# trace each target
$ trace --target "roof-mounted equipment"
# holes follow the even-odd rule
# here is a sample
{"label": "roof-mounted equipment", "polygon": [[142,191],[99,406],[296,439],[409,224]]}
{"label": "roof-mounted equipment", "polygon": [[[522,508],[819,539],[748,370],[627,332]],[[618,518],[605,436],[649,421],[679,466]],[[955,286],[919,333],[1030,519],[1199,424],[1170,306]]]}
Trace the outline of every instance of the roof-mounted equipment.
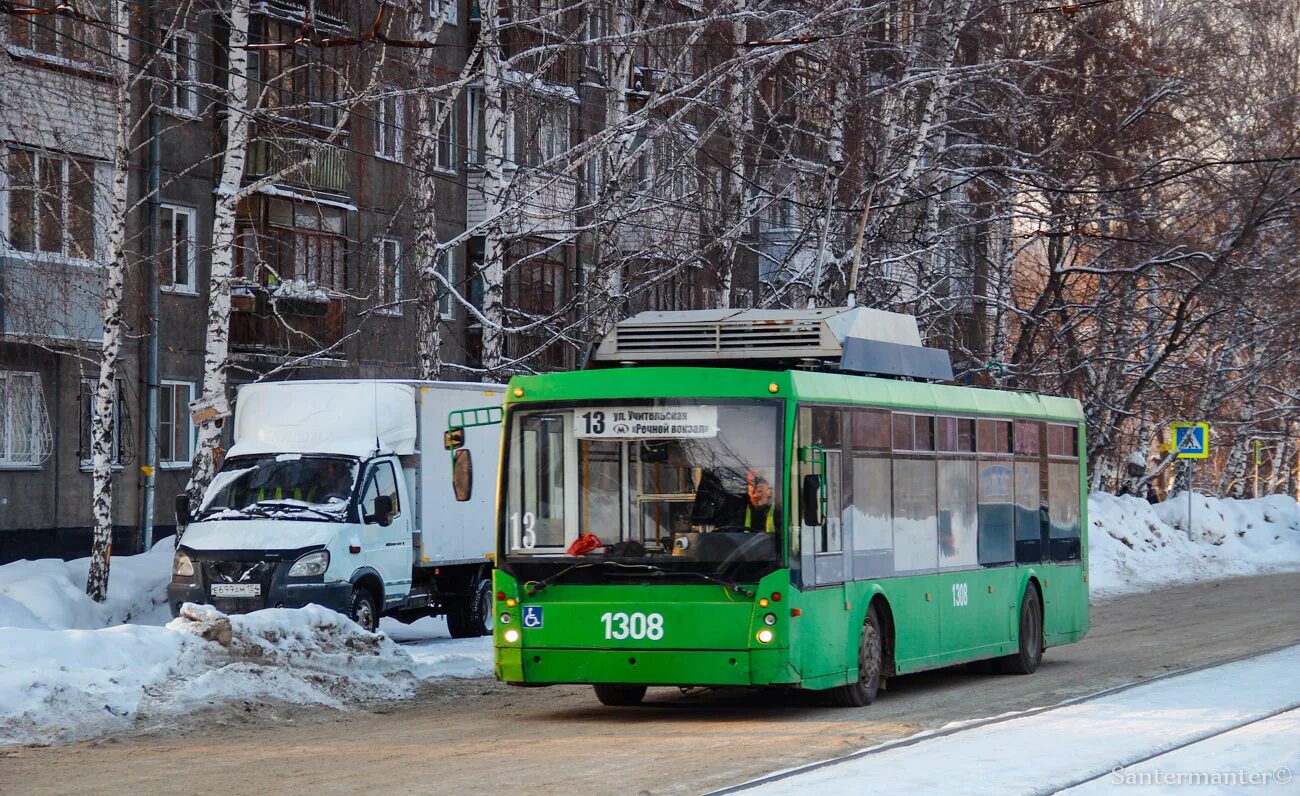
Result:
{"label": "roof-mounted equipment", "polygon": [[600,343],[590,358],[589,367],[609,367],[623,365],[714,365],[772,369],[809,368],[875,376],[944,382],[954,377],[947,351],[923,346],[915,316],[861,307],[788,310],[708,310],[641,313],[618,323]]}

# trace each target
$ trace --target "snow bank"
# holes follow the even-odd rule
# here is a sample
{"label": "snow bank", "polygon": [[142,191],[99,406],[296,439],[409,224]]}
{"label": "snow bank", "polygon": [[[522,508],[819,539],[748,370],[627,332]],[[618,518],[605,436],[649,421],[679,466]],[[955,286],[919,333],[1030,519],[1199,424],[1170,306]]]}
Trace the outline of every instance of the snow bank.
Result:
{"label": "snow bank", "polygon": [[313,605],[302,609],[270,609],[243,616],[227,616],[207,606],[186,605],[181,617],[164,626],[124,625],[105,629],[55,631],[24,628],[0,628],[0,744],[69,741],[87,738],[199,708],[240,699],[326,705],[339,709],[355,701],[405,698],[414,693],[417,664],[403,648],[382,634],[370,634],[342,615]]}
{"label": "snow bank", "polygon": [[76,629],[96,629],[128,622],[135,624],[163,625],[171,618],[166,602],[166,585],[169,580],[174,547],[171,539],[165,539],[142,555],[116,557],[112,558],[108,594],[105,603],[96,603],[84,594],[90,558],[84,558],[66,562],[58,559],[24,560],[0,565],[0,627],[53,630]]}
{"label": "snow bank", "polygon": [[1091,589],[1094,596],[1112,596],[1174,584],[1276,571],[1300,569],[1300,503],[1281,495],[1249,500],[1219,499],[1193,494],[1189,535],[1187,493],[1179,493],[1164,503],[1152,505],[1138,498],[1096,494],[1089,496],[1089,564]]}

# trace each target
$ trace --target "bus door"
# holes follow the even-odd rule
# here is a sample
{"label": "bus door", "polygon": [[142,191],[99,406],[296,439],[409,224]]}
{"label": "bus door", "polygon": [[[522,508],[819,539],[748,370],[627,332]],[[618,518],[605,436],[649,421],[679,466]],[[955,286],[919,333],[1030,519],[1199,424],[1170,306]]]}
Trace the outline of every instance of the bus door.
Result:
{"label": "bus door", "polygon": [[845,671],[849,618],[844,589],[851,553],[843,534],[844,501],[842,448],[844,413],[839,409],[809,407],[800,409],[798,472],[799,501],[796,505],[799,534],[800,583],[804,594],[804,615],[814,620],[804,623],[805,631],[801,670],[805,678]]}

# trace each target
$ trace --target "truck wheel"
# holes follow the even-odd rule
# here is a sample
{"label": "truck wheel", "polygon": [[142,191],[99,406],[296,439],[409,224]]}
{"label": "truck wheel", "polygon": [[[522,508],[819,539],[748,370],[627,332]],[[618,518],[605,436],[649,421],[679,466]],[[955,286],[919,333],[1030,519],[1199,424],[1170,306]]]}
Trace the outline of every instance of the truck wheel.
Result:
{"label": "truck wheel", "polygon": [[831,698],[835,705],[841,707],[863,707],[871,704],[875,699],[879,689],[883,667],[884,639],[876,609],[873,605],[868,611],[862,630],[858,657],[859,669],[859,676],[856,682],[836,688],[831,691]]}
{"label": "truck wheel", "polygon": [[348,615],[353,621],[369,632],[376,632],[379,617],[374,597],[369,590],[355,585],[352,590],[349,602]]}
{"label": "truck wheel", "polygon": [[1027,586],[1022,601],[1019,623],[1019,651],[1015,654],[995,659],[995,665],[999,672],[1007,674],[1031,674],[1035,672],[1041,660],[1043,651],[1042,636],[1042,611],[1037,589],[1032,585]]}
{"label": "truck wheel", "polygon": [[597,699],[605,706],[635,706],[641,703],[647,690],[647,686],[640,686],[605,684],[594,684],[593,688]]}
{"label": "truck wheel", "polygon": [[448,614],[448,629],[453,638],[465,638],[491,635],[493,628],[493,609],[491,583],[489,579],[480,579],[476,584],[472,597],[454,608]]}

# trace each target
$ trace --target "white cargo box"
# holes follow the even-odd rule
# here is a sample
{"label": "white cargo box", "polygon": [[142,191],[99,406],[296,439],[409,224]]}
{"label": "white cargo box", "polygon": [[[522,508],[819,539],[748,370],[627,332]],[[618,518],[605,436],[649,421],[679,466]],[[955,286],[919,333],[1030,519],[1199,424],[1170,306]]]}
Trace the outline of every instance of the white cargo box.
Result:
{"label": "white cargo box", "polygon": [[414,500],[414,563],[419,568],[481,561],[494,547],[494,516],[501,430],[498,424],[465,429],[465,446],[472,454],[474,473],[471,500],[456,502],[451,483],[451,454],[442,447],[450,411],[503,404],[504,386],[474,383],[366,380],[306,380],[245,385],[239,390],[235,413],[234,442],[228,456],[286,453],[319,453],[355,456],[364,460],[379,455],[397,454],[401,459],[409,493]]}

